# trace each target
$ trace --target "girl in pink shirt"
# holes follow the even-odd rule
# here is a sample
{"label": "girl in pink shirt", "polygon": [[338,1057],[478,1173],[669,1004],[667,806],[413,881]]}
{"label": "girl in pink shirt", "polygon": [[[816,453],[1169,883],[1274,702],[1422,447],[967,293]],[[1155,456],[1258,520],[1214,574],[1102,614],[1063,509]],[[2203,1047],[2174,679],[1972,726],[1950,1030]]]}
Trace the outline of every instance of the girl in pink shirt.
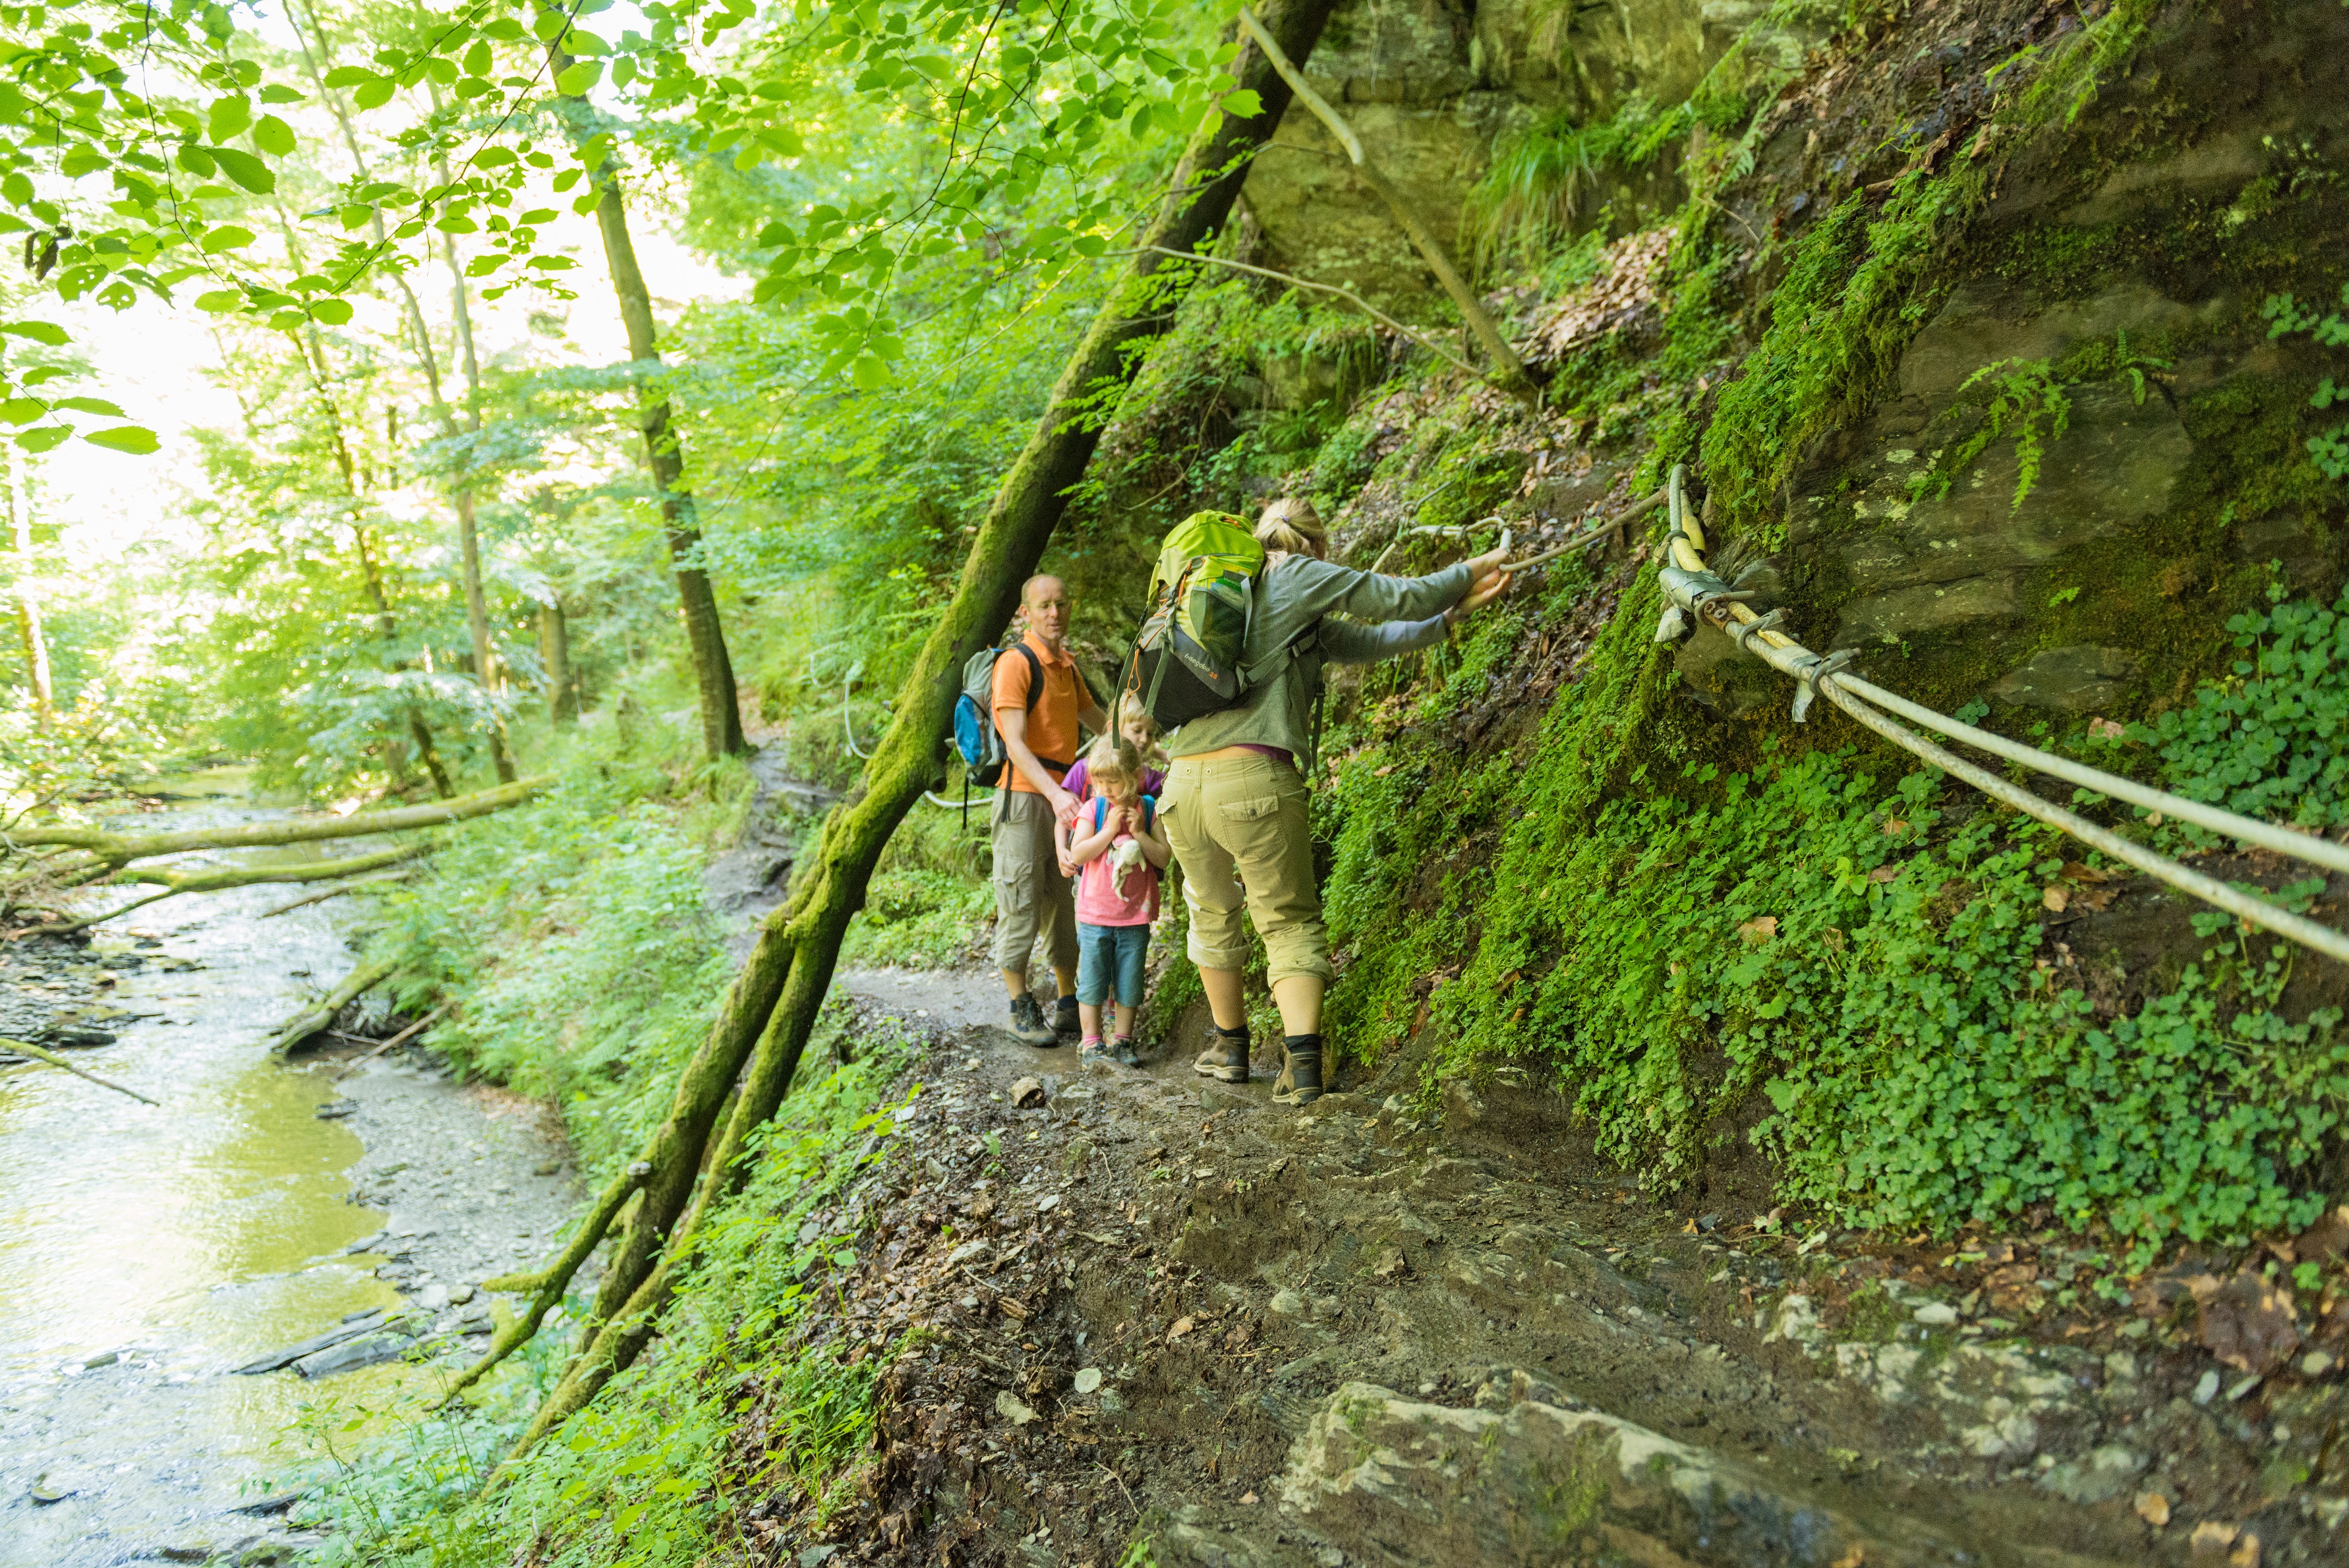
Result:
{"label": "girl in pink shirt", "polygon": [[[1149,928],[1158,913],[1160,872],[1172,852],[1152,796],[1143,791],[1143,760],[1130,738],[1114,731],[1097,739],[1086,758],[1090,797],[1080,804],[1067,854],[1079,877],[1076,909],[1080,957],[1077,993],[1081,1030],[1080,1065],[1115,1061],[1127,1066],[1141,1065],[1133,1045],[1133,1016],[1143,996]],[[1105,1045],[1102,1036],[1102,1004],[1113,996],[1114,1032]]]}

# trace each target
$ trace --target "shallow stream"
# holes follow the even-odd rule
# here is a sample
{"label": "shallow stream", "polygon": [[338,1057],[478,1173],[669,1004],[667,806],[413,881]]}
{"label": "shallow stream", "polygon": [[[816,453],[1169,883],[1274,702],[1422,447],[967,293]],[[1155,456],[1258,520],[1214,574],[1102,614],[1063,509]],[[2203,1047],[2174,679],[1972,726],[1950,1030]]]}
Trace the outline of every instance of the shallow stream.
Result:
{"label": "shallow stream", "polygon": [[[229,1368],[369,1309],[401,1305],[378,1255],[344,1251],[388,1226],[425,1234],[436,1221],[454,1233],[477,1218],[460,1184],[443,1207],[373,1208],[346,1199],[383,1116],[323,1120],[318,1109],[349,1092],[367,1112],[433,1088],[435,1151],[491,1150],[527,1161],[547,1154],[534,1118],[520,1119],[418,1070],[378,1062],[347,1085],[341,1062],[274,1063],[265,1054],[272,1030],[353,964],[328,903],[261,918],[300,891],[279,885],[175,898],[103,928],[91,951],[109,959],[116,1044],[72,1053],[77,1063],[160,1100],[154,1109],[43,1065],[0,1068],[0,1568],[79,1568],[145,1559],[232,1561],[284,1527],[267,1514],[240,1512],[316,1447],[304,1422],[327,1389],[343,1407],[418,1372],[391,1362],[315,1385],[289,1372],[237,1377]],[[255,820],[273,813],[227,793],[135,822],[140,830]],[[55,992],[23,949],[2,957],[17,1003]],[[525,1255],[546,1222],[536,1212],[520,1229],[507,1225],[498,1251]],[[246,852],[286,856],[348,852],[306,849]],[[512,1207],[483,1190],[471,1202]],[[525,1194],[541,1210],[553,1193]]]}

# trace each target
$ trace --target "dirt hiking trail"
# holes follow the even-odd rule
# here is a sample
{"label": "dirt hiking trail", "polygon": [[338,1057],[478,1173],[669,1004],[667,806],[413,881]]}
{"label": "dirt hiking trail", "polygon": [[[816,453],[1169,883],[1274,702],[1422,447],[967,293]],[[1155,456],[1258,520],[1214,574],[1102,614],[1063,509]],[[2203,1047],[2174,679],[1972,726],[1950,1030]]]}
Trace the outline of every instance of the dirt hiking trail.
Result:
{"label": "dirt hiking trail", "polygon": [[[1200,1020],[1185,1019],[1143,1069],[1078,1068],[1073,1046],[1036,1051],[1003,1034],[997,977],[887,970],[843,973],[839,987],[930,1036],[920,1094],[892,1147],[831,1218],[870,1226],[871,1243],[844,1284],[838,1353],[864,1358],[909,1335],[886,1374],[878,1461],[856,1503],[814,1531],[809,1499],[780,1494],[750,1507],[752,1535],[776,1563],[1114,1564],[1138,1529],[1159,1564],[1818,1564],[2322,1563],[2349,1560],[2336,1442],[2342,1402],[2323,1349],[2263,1381],[2219,1366],[2193,1338],[2190,1292],[2149,1288],[2134,1306],[2054,1309],[2067,1257],[2053,1235],[1905,1243],[1774,1222],[1758,1171],[1726,1172],[1687,1213],[1648,1199],[1592,1154],[1558,1093],[1515,1083],[1448,1084],[1437,1112],[1416,1117],[1418,1068],[1406,1051],[1374,1076],[1352,1068],[1302,1114],[1273,1104],[1264,1044],[1247,1086],[1219,1085],[1190,1071]],[[1015,1081],[1040,1078],[1041,1105],[1015,1106]]]}

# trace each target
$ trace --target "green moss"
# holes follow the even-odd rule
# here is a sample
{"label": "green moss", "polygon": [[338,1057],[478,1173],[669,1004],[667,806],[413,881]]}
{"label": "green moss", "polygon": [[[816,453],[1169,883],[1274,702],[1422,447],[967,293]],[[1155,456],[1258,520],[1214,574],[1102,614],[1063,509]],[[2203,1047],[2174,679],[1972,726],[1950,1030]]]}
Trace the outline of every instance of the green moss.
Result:
{"label": "green moss", "polygon": [[1892,191],[1880,217],[1870,219],[1866,199],[1856,192],[1817,222],[1795,245],[1786,278],[1773,296],[1770,327],[1733,383],[1724,388],[1701,445],[1707,476],[1726,521],[1771,549],[1783,540],[1783,522],[1768,519],[1777,498],[1819,438],[1873,404],[1897,368],[1899,356],[1947,293],[1947,272],[1930,265],[1985,199],[1985,177],[1963,164],[1945,177],[1908,176]]}

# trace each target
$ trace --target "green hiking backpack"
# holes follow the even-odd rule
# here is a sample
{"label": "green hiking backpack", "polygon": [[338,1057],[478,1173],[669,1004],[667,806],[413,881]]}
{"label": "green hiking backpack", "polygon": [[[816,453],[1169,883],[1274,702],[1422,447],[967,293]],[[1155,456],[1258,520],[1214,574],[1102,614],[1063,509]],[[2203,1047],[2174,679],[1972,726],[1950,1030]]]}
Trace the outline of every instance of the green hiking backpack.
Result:
{"label": "green hiking backpack", "polygon": [[1164,539],[1150,582],[1148,612],[1123,671],[1123,692],[1166,730],[1240,704],[1252,684],[1243,661],[1256,585],[1267,564],[1266,550],[1242,518],[1204,511],[1183,520]]}

